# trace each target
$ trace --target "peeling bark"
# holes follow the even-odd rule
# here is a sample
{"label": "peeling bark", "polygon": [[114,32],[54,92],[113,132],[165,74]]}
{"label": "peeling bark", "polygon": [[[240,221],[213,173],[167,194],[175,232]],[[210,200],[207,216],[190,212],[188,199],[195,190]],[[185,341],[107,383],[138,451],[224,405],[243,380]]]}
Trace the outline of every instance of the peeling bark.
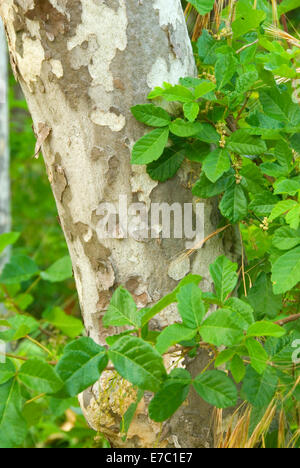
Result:
{"label": "peeling bark", "polygon": [[[130,166],[130,155],[133,144],[147,130],[131,116],[130,106],[145,102],[149,90],[165,81],[175,84],[180,77],[195,74],[195,65],[180,0],[2,0],[0,10],[6,26],[12,66],[25,94],[33,118],[36,135],[41,127],[51,129],[45,140],[41,142],[46,168],[56,201],[59,215],[70,252],[82,312],[87,332],[97,343],[105,344],[105,337],[116,331],[103,329],[102,318],[111,296],[118,285],[126,285],[131,291],[139,306],[151,305],[175,287],[178,280],[190,272],[202,274],[206,290],[212,289],[208,266],[224,249],[222,242],[216,238],[192,258],[178,267],[175,274],[170,266],[175,256],[184,249],[184,241],[170,240],[144,242],[130,238],[98,240],[96,231],[99,215],[96,210],[102,201],[118,203],[119,195],[127,195],[129,201],[144,201],[149,209],[151,202],[191,202],[190,184],[192,180],[192,168],[186,165],[176,178],[160,185],[149,178],[144,167]],[[156,442],[160,446],[209,447],[209,408],[191,393],[186,406],[165,427],[160,440],[160,426],[149,421],[146,413],[147,399],[141,403],[126,444],[121,441],[119,433],[119,421],[134,397],[128,390],[128,400],[122,405],[118,404],[118,392],[114,391],[107,396],[107,383],[111,374],[106,372],[101,380],[100,393],[98,384],[81,396],[81,403],[88,421],[93,428],[106,434],[116,447],[152,447]],[[207,235],[214,230],[217,222],[217,214],[213,202],[206,202],[205,229]],[[155,320],[153,326],[162,327],[178,319],[176,308],[171,307]],[[198,372],[208,358],[202,353],[192,365]],[[127,388],[126,383],[119,381],[119,388]]]}

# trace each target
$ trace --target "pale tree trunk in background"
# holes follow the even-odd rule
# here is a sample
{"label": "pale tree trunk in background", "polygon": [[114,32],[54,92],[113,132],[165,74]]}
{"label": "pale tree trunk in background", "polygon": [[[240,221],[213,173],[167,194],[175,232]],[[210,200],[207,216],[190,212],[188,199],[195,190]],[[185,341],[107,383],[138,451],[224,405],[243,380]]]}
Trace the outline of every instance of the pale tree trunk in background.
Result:
{"label": "pale tree trunk in background", "polygon": [[[12,66],[25,94],[33,118],[36,134],[40,134],[47,171],[55,197],[61,223],[69,247],[81,307],[87,332],[96,342],[104,344],[106,336],[116,331],[103,329],[101,319],[114,289],[121,283],[129,289],[140,307],[152,304],[175,287],[178,280],[190,272],[203,274],[206,291],[212,288],[207,266],[225,250],[222,241],[216,238],[191,259],[187,259],[178,265],[172,261],[184,249],[185,241],[169,240],[144,242],[131,239],[98,240],[96,230],[98,221],[97,208],[102,201],[118,203],[119,195],[127,195],[129,203],[133,201],[146,202],[148,209],[152,202],[190,202],[191,169],[187,165],[176,178],[163,184],[157,184],[148,177],[143,166],[133,167],[129,164],[132,145],[147,130],[131,116],[130,107],[137,103],[144,103],[150,90],[165,81],[175,84],[181,76],[194,75],[195,69],[194,60],[182,10],[179,0],[2,0],[0,10],[6,26]],[[107,435],[115,446],[152,447],[159,436],[160,426],[150,422],[142,403],[125,444],[119,438],[119,427],[121,412],[117,395],[111,394],[109,403],[97,395],[98,384],[92,389],[85,392],[81,399],[83,410],[91,426]],[[191,392],[187,405],[166,425],[159,445],[194,447],[209,446],[210,408]],[[207,201],[205,216],[205,234],[213,232],[217,222],[217,215],[213,204]],[[153,324],[157,327],[165,326],[178,318],[176,308],[170,307],[167,313],[162,314]],[[207,358],[205,353],[192,363],[193,372],[199,372]],[[129,393],[125,409],[131,402]]]}
{"label": "pale tree trunk in background", "polygon": [[[10,199],[9,166],[9,140],[8,117],[8,104],[7,100],[8,88],[7,63],[7,47],[3,25],[0,18],[0,234],[10,230]],[[0,272],[9,255],[7,252],[0,257]]]}

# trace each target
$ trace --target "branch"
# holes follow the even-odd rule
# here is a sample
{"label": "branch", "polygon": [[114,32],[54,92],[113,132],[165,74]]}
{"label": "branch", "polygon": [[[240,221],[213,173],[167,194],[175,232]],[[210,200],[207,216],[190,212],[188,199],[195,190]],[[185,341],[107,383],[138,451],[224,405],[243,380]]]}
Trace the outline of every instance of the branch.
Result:
{"label": "branch", "polygon": [[293,322],[299,319],[300,319],[300,313],[298,314],[292,315],[276,322],[274,323],[280,326],[282,326],[288,323]]}

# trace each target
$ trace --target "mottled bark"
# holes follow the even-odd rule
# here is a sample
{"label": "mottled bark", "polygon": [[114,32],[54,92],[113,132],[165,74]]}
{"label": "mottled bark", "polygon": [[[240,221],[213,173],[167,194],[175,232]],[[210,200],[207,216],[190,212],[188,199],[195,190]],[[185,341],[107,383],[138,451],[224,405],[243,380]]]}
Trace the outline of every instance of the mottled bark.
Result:
{"label": "mottled bark", "polygon": [[[98,206],[102,201],[118,203],[119,195],[127,195],[129,201],[143,201],[149,207],[152,201],[186,203],[192,200],[189,188],[193,179],[191,168],[186,164],[175,179],[160,185],[149,178],[142,166],[130,166],[130,155],[133,144],[147,129],[137,123],[130,113],[130,107],[137,103],[144,103],[150,90],[165,81],[175,84],[180,77],[195,74],[195,65],[181,6],[178,0],[2,0],[0,10],[5,22],[13,69],[23,88],[33,119],[36,133],[42,145],[46,168],[56,201],[61,224],[69,247],[80,302],[87,333],[98,343],[105,343],[105,337],[115,331],[103,329],[101,320],[112,293],[118,285],[123,284],[129,289],[140,307],[152,304],[176,286],[178,280],[191,271],[204,275],[203,285],[208,290],[212,287],[207,267],[223,250],[222,242],[216,238],[190,259],[174,264],[174,257],[184,249],[184,240],[142,241],[129,238],[98,240],[96,231]],[[144,401],[139,408],[139,414],[131,428],[128,441],[124,445],[119,436],[119,419],[132,399],[130,392],[121,409],[116,391],[107,398],[97,395],[97,385],[82,396],[81,400],[84,411],[91,426],[106,433],[115,446],[153,446],[161,428],[147,420]],[[209,440],[209,408],[192,395],[187,406],[164,429],[161,445],[206,446]],[[213,204],[209,202],[206,206],[205,219],[206,235],[214,231],[217,216]],[[153,323],[157,328],[173,322],[178,318],[176,307],[171,307]],[[202,355],[193,365],[199,371],[206,357]],[[102,394],[109,375],[105,374],[101,382]]]}
{"label": "mottled bark", "polygon": [[[10,205],[9,160],[9,146],[8,113],[7,89],[8,85],[7,66],[7,49],[3,25],[0,18],[0,233],[9,232],[10,228]],[[7,260],[8,256],[8,251],[0,257],[0,271]]]}

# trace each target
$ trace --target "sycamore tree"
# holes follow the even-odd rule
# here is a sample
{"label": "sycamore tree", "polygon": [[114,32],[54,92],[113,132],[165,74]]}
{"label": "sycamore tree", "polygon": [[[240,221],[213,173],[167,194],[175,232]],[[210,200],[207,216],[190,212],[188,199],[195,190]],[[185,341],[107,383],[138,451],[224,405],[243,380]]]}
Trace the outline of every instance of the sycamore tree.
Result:
{"label": "sycamore tree", "polygon": [[[198,15],[191,45],[180,0],[73,0],[3,0],[0,9],[6,29],[12,67],[24,91],[34,124],[37,157],[41,148],[68,247],[86,331],[85,336],[69,317],[63,322],[60,312],[47,312],[44,318],[73,338],[63,350],[41,347],[48,355],[43,359],[13,355],[0,370],[0,446],[20,446],[27,432],[23,404],[49,396],[57,403],[79,395],[83,412],[91,427],[116,447],[212,447],[211,418],[213,409],[217,425],[215,446],[240,447],[299,445],[299,310],[300,220],[299,141],[300,119],[298,88],[300,41],[287,32],[287,14],[298,6],[293,0],[283,1],[278,9],[266,1],[214,2],[210,0],[189,2],[185,16]],[[42,273],[30,258],[13,258],[0,277],[4,287],[31,280],[60,281],[69,275],[70,264],[63,259]],[[18,315],[1,324],[8,328],[0,336],[5,341],[34,340],[40,324],[19,308]],[[232,418],[227,435],[223,438],[223,409],[231,408],[229,415],[241,399],[242,403],[236,428]],[[12,424],[18,425],[18,432],[10,431]]]}

